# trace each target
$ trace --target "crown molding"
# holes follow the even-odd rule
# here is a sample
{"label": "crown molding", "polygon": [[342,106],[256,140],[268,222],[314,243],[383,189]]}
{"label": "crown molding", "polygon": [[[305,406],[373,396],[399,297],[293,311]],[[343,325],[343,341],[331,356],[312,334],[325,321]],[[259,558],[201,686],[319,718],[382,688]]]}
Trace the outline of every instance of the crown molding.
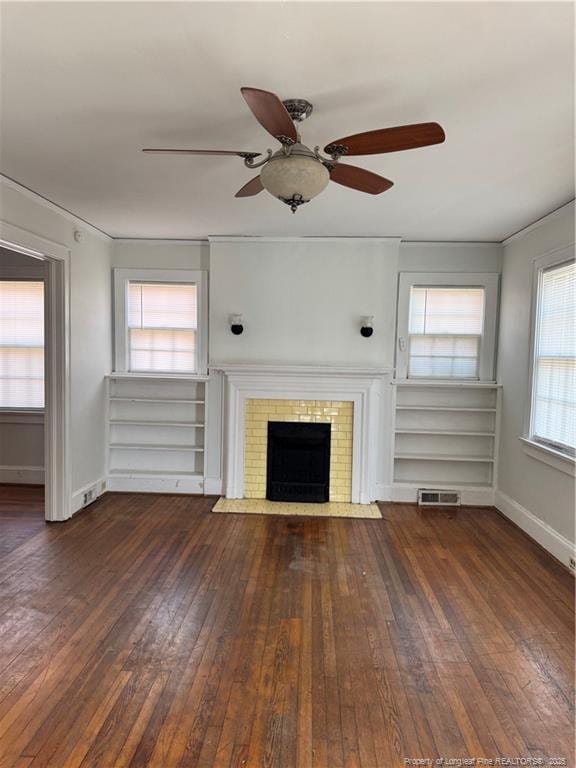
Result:
{"label": "crown molding", "polygon": [[108,243],[112,242],[114,238],[94,225],[71,212],[40,194],[34,191],[12,178],[0,173],[0,182],[7,187],[18,192],[23,196],[57,214],[61,217],[69,221]]}
{"label": "crown molding", "polygon": [[281,237],[265,236],[243,236],[208,236],[208,242],[213,243],[286,243],[290,244],[299,243],[317,243],[321,242],[338,243],[346,242],[347,243],[400,243],[403,239],[397,236],[385,237],[365,237],[309,236],[296,237],[292,236]]}
{"label": "crown molding", "polygon": [[506,246],[518,239],[519,239],[543,225],[552,221],[562,216],[565,212],[571,208],[574,209],[575,204],[575,200],[573,199],[568,202],[555,209],[541,218],[512,234],[502,241],[501,245]]}
{"label": "crown molding", "polygon": [[176,245],[208,245],[209,241],[207,237],[187,238],[156,238],[134,237],[118,237],[113,239],[115,245],[131,244],[159,246],[168,243]]}
{"label": "crown molding", "polygon": [[492,248],[497,247],[501,247],[502,243],[498,241],[427,241],[401,240],[401,248],[422,247],[436,247],[444,249],[454,247],[460,248],[464,246]]}

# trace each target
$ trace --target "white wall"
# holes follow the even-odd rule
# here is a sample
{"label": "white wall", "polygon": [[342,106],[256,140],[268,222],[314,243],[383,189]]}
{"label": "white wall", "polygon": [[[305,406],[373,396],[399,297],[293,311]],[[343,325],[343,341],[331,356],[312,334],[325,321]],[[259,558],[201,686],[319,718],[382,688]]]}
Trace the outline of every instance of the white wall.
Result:
{"label": "white wall", "polygon": [[400,246],[399,271],[406,272],[488,272],[499,273],[501,269],[503,246],[499,243],[416,242],[404,241]]}
{"label": "white wall", "polygon": [[[399,271],[478,272],[500,272],[502,247],[498,244],[401,243],[395,238],[313,238],[305,239],[213,238],[210,242],[210,359],[212,363],[271,363],[324,365],[334,363],[372,367],[393,367],[395,354],[397,287]],[[394,421],[393,388],[385,383],[381,393],[380,443],[378,449],[377,496],[382,499],[390,498],[392,433]],[[236,313],[244,315],[245,331],[241,336],[231,335],[227,316]],[[359,333],[361,316],[374,315],[374,336],[365,340]],[[216,461],[210,465],[212,451],[218,456],[218,446],[211,444],[207,455],[212,477],[216,476]],[[210,429],[209,438],[213,444],[217,437]]]}
{"label": "white wall", "polygon": [[198,269],[209,270],[209,243],[204,240],[183,241],[126,239],[114,240],[112,254],[112,267],[116,268],[175,269]]}
{"label": "white wall", "polygon": [[[266,363],[322,365],[337,364],[352,366],[393,367],[394,337],[399,240],[395,239],[266,239],[252,238],[226,239],[214,238],[210,242],[210,363]],[[390,385],[383,385],[381,401],[381,423],[377,482],[380,487],[387,485],[390,468],[388,451],[392,392]],[[221,437],[209,428],[207,459],[208,488],[217,488],[221,455]],[[229,314],[243,314],[245,331],[237,337],[230,332]],[[374,334],[370,339],[360,335],[361,317],[374,315]],[[222,423],[217,417],[219,404],[209,399],[209,424]],[[213,388],[222,391],[221,382],[215,380]]]}
{"label": "white wall", "polygon": [[[210,361],[215,362],[326,364],[335,363],[380,366],[392,366],[398,260],[398,241],[394,239],[337,239],[263,240],[246,238],[234,240],[211,240],[210,261]],[[233,313],[243,314],[245,330],[241,336],[231,335],[228,318]],[[374,315],[374,335],[367,340],[360,335],[361,317]]]}
{"label": "white wall", "polygon": [[[105,418],[105,374],[111,370],[111,240],[90,227],[72,219],[69,215],[28,192],[17,188],[12,183],[0,180],[0,217],[3,221],[68,248],[70,252],[70,317],[71,339],[70,359],[71,379],[71,470],[73,497],[78,497],[82,489],[104,477],[106,473]],[[74,230],[81,231],[82,239],[79,243],[74,240]]]}
{"label": "white wall", "polygon": [[530,396],[529,369],[532,285],[534,260],[551,251],[574,244],[574,204],[570,204],[538,225],[511,239],[504,248],[498,366],[498,380],[503,386],[503,397],[497,506],[566,563],[569,550],[568,542],[574,543],[574,478],[563,472],[528,455],[518,438],[523,435],[523,427]]}

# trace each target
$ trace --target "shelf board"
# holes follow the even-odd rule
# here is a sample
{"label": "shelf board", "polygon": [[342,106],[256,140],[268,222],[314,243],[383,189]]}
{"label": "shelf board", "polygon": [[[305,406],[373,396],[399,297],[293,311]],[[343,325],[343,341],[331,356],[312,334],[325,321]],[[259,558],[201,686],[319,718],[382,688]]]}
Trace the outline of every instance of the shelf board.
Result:
{"label": "shelf board", "polygon": [[199,382],[205,382],[209,380],[209,375],[199,374],[157,373],[123,372],[112,372],[105,377],[114,380],[123,380],[123,379],[135,381],[140,380],[167,380],[184,381],[192,383]]}
{"label": "shelf board", "polygon": [[393,485],[423,489],[457,490],[462,489],[475,489],[482,490],[491,489],[495,486],[491,483],[452,481],[453,480],[441,481],[404,480],[393,479]]}
{"label": "shelf board", "polygon": [[110,448],[114,449],[143,450],[166,451],[181,451],[204,452],[204,448],[198,446],[171,444],[156,444],[134,443],[110,443]]}
{"label": "shelf board", "polygon": [[395,429],[396,434],[430,435],[451,436],[472,436],[491,437],[495,437],[495,432],[471,431],[460,431],[438,430],[414,429]]}
{"label": "shelf board", "polygon": [[437,454],[421,452],[419,453],[395,453],[394,460],[413,460],[463,462],[484,463],[492,463],[495,461],[494,457],[488,456],[477,456],[458,454]]}
{"label": "shelf board", "polygon": [[135,397],[125,396],[112,396],[109,398],[111,402],[138,402],[180,404],[204,404],[205,400],[193,399],[182,399],[160,398]]}
{"label": "shelf board", "polygon": [[196,472],[184,471],[171,471],[163,472],[156,470],[129,469],[127,468],[116,468],[109,471],[110,475],[118,476],[120,475],[129,477],[132,476],[156,476],[164,478],[188,476],[192,478],[197,477],[203,477]]}
{"label": "shelf board", "polygon": [[481,389],[500,389],[502,385],[492,382],[484,382],[460,380],[448,381],[444,380],[442,381],[426,379],[398,379],[393,382],[396,386],[401,387],[428,388],[434,387],[439,388],[458,388]]}
{"label": "shelf board", "polygon": [[438,406],[428,405],[424,406],[416,405],[397,405],[395,410],[400,410],[438,412],[457,412],[480,413],[496,413],[496,407],[491,408],[463,406],[459,407],[449,406]]}
{"label": "shelf board", "polygon": [[172,427],[204,428],[204,423],[181,421],[183,422],[175,421],[157,421],[143,420],[121,419],[110,419],[110,425],[149,426]]}

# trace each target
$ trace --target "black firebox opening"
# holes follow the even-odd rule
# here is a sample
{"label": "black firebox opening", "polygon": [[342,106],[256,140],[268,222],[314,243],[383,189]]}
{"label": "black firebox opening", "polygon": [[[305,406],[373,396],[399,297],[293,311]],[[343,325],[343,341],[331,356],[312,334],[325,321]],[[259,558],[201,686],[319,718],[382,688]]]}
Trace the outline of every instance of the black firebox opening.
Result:
{"label": "black firebox opening", "polygon": [[274,501],[313,502],[321,503],[329,501],[329,482],[331,427],[329,423],[268,422],[267,465],[267,499]]}

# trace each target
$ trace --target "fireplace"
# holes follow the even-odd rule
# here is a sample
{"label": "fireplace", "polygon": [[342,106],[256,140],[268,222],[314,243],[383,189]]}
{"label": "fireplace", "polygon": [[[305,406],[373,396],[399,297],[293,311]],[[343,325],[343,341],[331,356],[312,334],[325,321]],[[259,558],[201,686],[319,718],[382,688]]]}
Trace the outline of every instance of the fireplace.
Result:
{"label": "fireplace", "polygon": [[[376,478],[391,471],[390,442],[382,432],[382,408],[385,414],[392,412],[391,381],[393,369],[360,368],[336,366],[241,364],[213,364],[210,372],[223,373],[215,379],[224,385],[226,408],[223,414],[212,411],[213,424],[225,416],[224,446],[221,458],[224,462],[226,499],[265,499],[267,491],[268,422],[286,422],[302,424],[331,423],[329,501],[368,504],[376,497]],[[204,487],[217,489],[210,476]],[[214,461],[218,457],[207,454],[207,460]]]}
{"label": "fireplace", "polygon": [[266,498],[273,501],[312,502],[320,503],[329,501],[331,427],[331,423],[304,423],[269,421],[267,433],[267,475]]}

